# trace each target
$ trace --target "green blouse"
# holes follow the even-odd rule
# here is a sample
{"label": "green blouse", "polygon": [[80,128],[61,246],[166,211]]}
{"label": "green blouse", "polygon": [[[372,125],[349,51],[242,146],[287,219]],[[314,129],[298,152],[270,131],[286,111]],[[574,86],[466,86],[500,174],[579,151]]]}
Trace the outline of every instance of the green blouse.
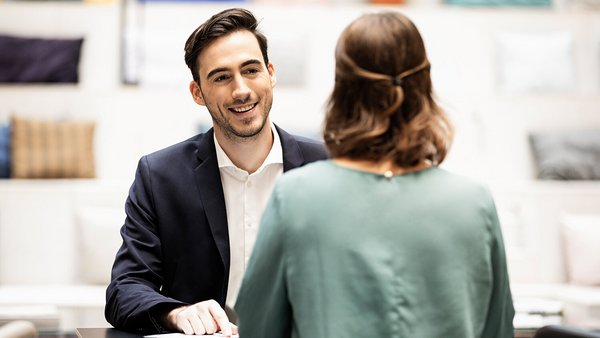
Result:
{"label": "green blouse", "polygon": [[436,167],[390,178],[340,166],[331,161],[320,161],[284,174],[277,183],[263,216],[257,240],[246,271],[236,304],[241,338],[297,337],[302,338],[359,337],[407,337],[426,338],[513,337],[513,306],[509,285],[503,241],[494,202],[489,191],[481,184]]}

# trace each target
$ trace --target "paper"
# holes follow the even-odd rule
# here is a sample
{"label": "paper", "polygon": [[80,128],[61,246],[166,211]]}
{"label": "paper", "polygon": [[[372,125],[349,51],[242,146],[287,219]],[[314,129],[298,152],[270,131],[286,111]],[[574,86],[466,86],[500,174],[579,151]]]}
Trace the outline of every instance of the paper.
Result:
{"label": "paper", "polygon": [[[186,338],[205,337],[227,337],[220,333],[218,333],[207,335],[188,335],[181,333],[169,333],[167,334],[161,334],[147,335],[143,337],[148,338]],[[231,336],[231,338],[239,338],[239,334],[236,334]]]}

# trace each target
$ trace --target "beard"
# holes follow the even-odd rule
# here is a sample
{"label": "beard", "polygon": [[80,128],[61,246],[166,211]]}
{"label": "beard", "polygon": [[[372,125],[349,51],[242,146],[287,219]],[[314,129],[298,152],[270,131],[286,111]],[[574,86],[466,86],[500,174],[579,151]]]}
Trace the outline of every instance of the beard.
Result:
{"label": "beard", "polygon": [[211,116],[213,123],[213,127],[218,129],[223,132],[223,135],[232,141],[237,142],[247,142],[256,139],[260,134],[266,125],[272,105],[272,93],[265,95],[256,105],[253,109],[261,110],[256,115],[243,119],[237,119],[232,112],[225,108],[222,109],[219,105],[207,100],[203,92],[202,94],[205,99],[205,105]]}
{"label": "beard", "polygon": [[[211,113],[213,124],[216,124],[219,128],[223,132],[225,136],[231,140],[238,141],[249,141],[255,139],[260,133],[263,130],[267,120],[268,114],[263,114],[255,118],[251,118],[241,121],[244,126],[248,126],[245,128],[238,128],[232,125],[229,120],[221,118],[217,118]],[[254,119],[260,119],[258,125],[253,125]]]}
{"label": "beard", "polygon": [[[268,119],[270,110],[272,105],[272,100],[268,100],[262,108],[259,114],[245,119],[239,120],[231,116],[230,114],[236,114],[227,110],[224,112],[214,105],[207,103],[206,107],[211,115],[213,122],[213,126],[216,127],[223,132],[224,136],[235,142],[244,142],[251,141],[257,138],[264,128]],[[260,109],[260,103],[259,103],[254,109]]]}

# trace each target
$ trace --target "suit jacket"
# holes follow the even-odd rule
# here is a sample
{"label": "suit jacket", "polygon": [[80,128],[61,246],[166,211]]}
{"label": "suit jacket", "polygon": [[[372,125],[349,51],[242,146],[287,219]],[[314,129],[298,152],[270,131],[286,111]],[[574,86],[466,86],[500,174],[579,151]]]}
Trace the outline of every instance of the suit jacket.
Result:
{"label": "suit jacket", "polygon": [[[107,287],[105,314],[107,320],[116,328],[140,332],[163,332],[155,316],[179,306],[215,298],[224,308],[227,292],[230,262],[229,238],[224,196],[216,155],[213,133],[212,129],[207,132],[141,158],[125,205],[126,219],[121,231],[123,243],[117,254],[112,271],[111,284]],[[322,143],[289,134],[277,127],[283,150],[283,170],[286,171],[328,157]]]}

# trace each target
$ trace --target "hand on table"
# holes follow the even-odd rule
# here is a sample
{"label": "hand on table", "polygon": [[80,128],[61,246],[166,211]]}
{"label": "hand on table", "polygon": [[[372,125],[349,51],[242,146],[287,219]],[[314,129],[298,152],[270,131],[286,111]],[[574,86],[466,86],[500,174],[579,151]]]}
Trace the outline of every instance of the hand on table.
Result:
{"label": "hand on table", "polygon": [[225,312],[215,300],[207,300],[192,305],[179,307],[172,310],[167,314],[165,320],[167,325],[172,328],[188,335],[194,335],[213,334],[217,332],[227,337],[238,333],[238,327],[230,322]]}

